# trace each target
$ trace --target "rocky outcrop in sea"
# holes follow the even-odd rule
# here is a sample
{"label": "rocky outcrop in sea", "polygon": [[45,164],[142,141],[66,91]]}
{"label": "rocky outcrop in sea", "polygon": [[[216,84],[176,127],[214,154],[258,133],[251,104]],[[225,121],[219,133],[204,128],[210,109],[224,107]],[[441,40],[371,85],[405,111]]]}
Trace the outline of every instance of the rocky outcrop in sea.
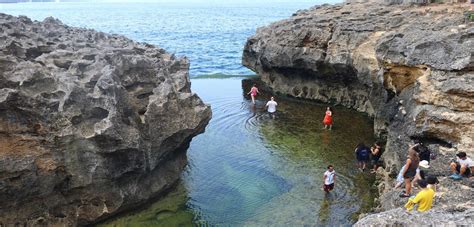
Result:
{"label": "rocky outcrop in sea", "polygon": [[91,224],[141,204],[162,194],[176,183],[186,162],[185,150],[193,136],[203,132],[211,116],[210,106],[204,104],[197,95],[191,92],[188,72],[189,64],[187,58],[178,58],[155,46],[143,43],[137,43],[122,36],[66,26],[56,19],[48,18],[42,22],[32,21],[28,18],[0,14],[0,225],[65,225],[69,226]]}
{"label": "rocky outcrop in sea", "polygon": [[[403,201],[397,197],[400,192],[392,189],[393,178],[405,161],[409,145],[413,139],[419,139],[438,155],[438,159],[432,161],[429,173],[440,177],[444,183],[439,190],[454,193],[453,197],[474,198],[474,191],[469,181],[452,191],[458,183],[442,177],[449,174],[449,160],[462,150],[474,159],[474,23],[468,19],[466,13],[469,9],[469,4],[396,5],[394,1],[386,1],[389,5],[374,1],[354,1],[335,5],[322,5],[299,11],[289,18],[258,29],[255,35],[248,39],[243,54],[243,64],[260,75],[261,79],[276,92],[306,99],[312,99],[345,106],[368,114],[374,118],[374,128],[377,136],[387,142],[383,156],[385,166],[379,173],[379,190],[381,194],[377,211],[386,211],[400,206]],[[445,212],[455,211],[463,212],[473,206],[472,200],[458,203],[439,198],[438,208],[443,207],[436,215]],[[396,220],[403,220],[402,216],[397,217],[398,212],[392,212]],[[335,116],[335,134],[337,130],[337,116]]]}

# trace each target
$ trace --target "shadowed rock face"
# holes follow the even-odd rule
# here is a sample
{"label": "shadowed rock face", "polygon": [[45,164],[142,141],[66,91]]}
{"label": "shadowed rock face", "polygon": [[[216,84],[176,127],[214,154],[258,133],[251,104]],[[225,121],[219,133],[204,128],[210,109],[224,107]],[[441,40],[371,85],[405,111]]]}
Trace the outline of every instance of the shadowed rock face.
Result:
{"label": "shadowed rock face", "polygon": [[[474,24],[468,22],[463,14],[468,8],[466,4],[416,6],[398,5],[390,6],[379,4],[375,1],[358,3],[354,1],[333,6],[325,5],[299,11],[289,18],[258,29],[255,35],[248,39],[243,54],[243,64],[258,73],[261,77],[274,91],[302,98],[319,100],[339,104],[365,112],[374,117],[374,125],[376,133],[387,141],[384,156],[386,185],[380,187],[382,194],[391,190],[388,174],[396,174],[406,158],[408,146],[416,138],[429,145],[434,152],[442,154],[442,158],[432,161],[446,172],[447,164],[456,152],[464,151],[474,158],[474,56]],[[391,207],[382,204],[385,210]]]}
{"label": "shadowed rock face", "polygon": [[211,116],[210,108],[202,102],[196,94],[191,93],[187,58],[179,59],[152,45],[133,42],[125,37],[65,26],[59,21],[48,17],[44,22],[34,22],[25,17],[14,17],[0,13],[0,220],[0,224],[27,223],[31,225],[50,224],[84,225],[104,218],[142,203],[157,196],[175,183],[186,163],[185,150],[193,136],[202,133]]}

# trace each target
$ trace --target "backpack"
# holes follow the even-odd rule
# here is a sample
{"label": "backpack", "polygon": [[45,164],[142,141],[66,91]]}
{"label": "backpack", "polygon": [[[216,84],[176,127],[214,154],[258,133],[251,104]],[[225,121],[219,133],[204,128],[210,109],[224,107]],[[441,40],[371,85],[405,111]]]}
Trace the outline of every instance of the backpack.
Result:
{"label": "backpack", "polygon": [[369,156],[369,152],[367,148],[362,148],[359,153],[360,157],[364,158],[368,158]]}

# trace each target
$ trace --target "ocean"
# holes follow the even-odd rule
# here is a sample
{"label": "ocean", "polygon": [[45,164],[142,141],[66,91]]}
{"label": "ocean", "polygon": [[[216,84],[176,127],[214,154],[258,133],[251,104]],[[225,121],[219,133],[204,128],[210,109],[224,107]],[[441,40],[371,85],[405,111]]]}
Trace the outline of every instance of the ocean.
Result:
{"label": "ocean", "polygon": [[[298,10],[308,8],[317,4],[322,4],[322,1],[300,0],[295,1],[285,0],[253,0],[208,1],[202,0],[177,0],[175,1],[108,1],[32,3],[0,4],[0,12],[17,16],[24,15],[39,21],[51,16],[59,19],[64,23],[71,26],[90,28],[103,32],[120,34],[139,42],[145,42],[156,45],[178,56],[185,56],[189,58],[191,63],[190,70],[191,77],[197,76],[221,74],[226,75],[248,75],[254,73],[241,65],[241,57],[243,48],[247,38],[254,34],[257,28],[288,17]],[[326,1],[331,3],[338,2],[333,0]]]}

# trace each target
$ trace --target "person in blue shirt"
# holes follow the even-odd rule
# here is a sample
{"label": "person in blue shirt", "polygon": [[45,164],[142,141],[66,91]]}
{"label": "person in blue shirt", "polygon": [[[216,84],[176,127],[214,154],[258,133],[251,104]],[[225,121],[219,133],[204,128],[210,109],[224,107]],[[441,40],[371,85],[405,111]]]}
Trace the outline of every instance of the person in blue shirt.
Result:
{"label": "person in blue shirt", "polygon": [[362,142],[360,143],[359,143],[355,150],[356,156],[358,162],[358,166],[359,170],[364,171],[369,161],[370,155],[370,149]]}

